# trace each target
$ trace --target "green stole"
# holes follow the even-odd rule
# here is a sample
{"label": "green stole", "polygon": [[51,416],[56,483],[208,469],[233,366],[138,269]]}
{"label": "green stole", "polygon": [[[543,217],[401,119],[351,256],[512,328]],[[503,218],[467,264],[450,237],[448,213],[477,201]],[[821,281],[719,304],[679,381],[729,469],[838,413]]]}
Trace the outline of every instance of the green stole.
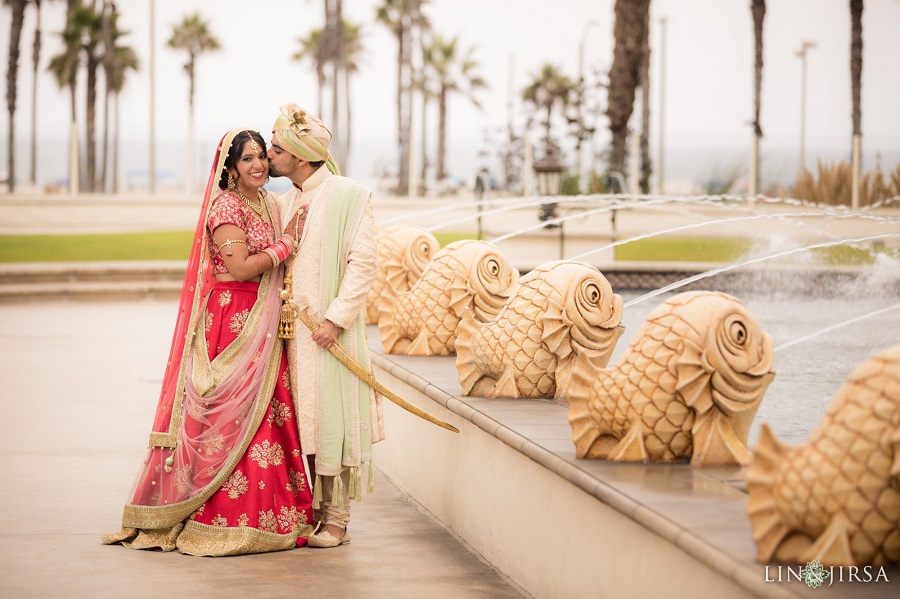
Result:
{"label": "green stole", "polygon": [[[337,505],[345,505],[343,483],[339,475],[343,467],[350,467],[350,479],[347,499],[361,500],[360,468],[364,460],[371,460],[371,433],[370,388],[330,353],[325,352],[319,420],[319,440],[316,452],[316,481],[314,492],[314,503],[319,500],[321,493],[319,475],[335,476],[332,501]],[[364,209],[362,186],[347,178],[335,176],[331,196],[326,206],[326,242],[322,257],[321,305],[325,311],[339,293],[351,243],[356,231],[347,231],[348,224],[360,221],[358,212]],[[369,365],[363,310],[355,318],[355,326],[342,332],[339,339],[349,353],[365,366]],[[351,339],[351,329],[355,334]]]}

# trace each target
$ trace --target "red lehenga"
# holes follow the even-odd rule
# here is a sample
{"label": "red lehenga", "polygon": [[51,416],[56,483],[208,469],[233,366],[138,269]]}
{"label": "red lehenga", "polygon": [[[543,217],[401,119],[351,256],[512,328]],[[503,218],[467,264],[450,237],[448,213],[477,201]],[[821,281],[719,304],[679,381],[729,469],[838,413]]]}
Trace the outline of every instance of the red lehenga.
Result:
{"label": "red lehenga", "polygon": [[[286,360],[277,331],[280,313],[279,284],[283,278],[282,266],[264,274],[260,282],[216,282],[212,274],[210,242],[206,229],[224,160],[234,136],[242,130],[227,133],[220,144],[208,184],[185,279],[172,347],[150,440],[150,448],[125,509],[120,533],[103,537],[104,544],[120,543],[130,548],[175,550],[194,555],[221,556],[281,550],[304,544],[312,528],[312,497],[301,449]],[[281,231],[278,217],[264,223],[271,230],[270,244]],[[269,214],[276,215],[273,199],[267,195]],[[246,218],[258,218],[247,210]]]}

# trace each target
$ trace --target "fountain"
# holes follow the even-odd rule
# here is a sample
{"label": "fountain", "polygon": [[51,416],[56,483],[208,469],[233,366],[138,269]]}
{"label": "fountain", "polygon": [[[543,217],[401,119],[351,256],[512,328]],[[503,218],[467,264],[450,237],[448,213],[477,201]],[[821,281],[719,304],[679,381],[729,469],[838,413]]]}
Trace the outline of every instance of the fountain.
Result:
{"label": "fountain", "polygon": [[[807,596],[803,584],[774,585],[767,566],[758,564],[742,471],[738,465],[697,468],[685,462],[698,456],[694,465],[739,464],[748,460],[747,446],[762,438],[761,423],[767,420],[780,439],[802,442],[823,416],[824,401],[852,368],[877,350],[897,343],[900,270],[890,254],[899,235],[897,214],[885,210],[855,214],[794,203],[779,208],[756,203],[749,209],[770,210],[778,215],[747,214],[748,205],[697,199],[646,206],[616,198],[593,199],[617,204],[616,209],[562,216],[602,241],[640,238],[686,230],[731,226],[752,237],[802,234],[798,240],[716,268],[674,267],[665,283],[652,280],[650,293],[622,288],[609,276],[633,265],[608,264],[599,268],[625,303],[621,321],[626,333],[606,359],[615,364],[636,363],[632,349],[641,345],[647,322],[672,324],[676,305],[718,293],[675,293],[684,289],[737,287],[742,305],[739,330],[773,340],[754,351],[759,358],[723,376],[723,358],[698,385],[708,429],[696,437],[665,432],[671,438],[649,441],[644,411],[635,410],[630,421],[624,407],[620,428],[608,435],[596,418],[604,392],[594,391],[600,367],[575,364],[567,392],[578,427],[589,421],[593,427],[580,449],[570,426],[570,408],[555,391],[556,400],[524,398],[516,374],[493,369],[457,374],[456,366],[470,335],[492,325],[465,320],[456,342],[458,356],[375,355],[372,360],[380,375],[459,428],[466,443],[454,442],[398,415],[390,421],[395,429],[375,455],[384,473],[499,570],[535,596],[611,596],[628,587],[637,596],[670,594],[679,584],[703,585],[702,593],[726,596]],[[486,228],[508,230],[490,238],[502,244],[528,228],[529,242],[552,256],[555,233],[534,229],[532,209],[547,199],[523,203],[528,216],[504,209],[501,224],[484,211]],[[844,243],[884,248],[872,266],[848,268],[811,265],[811,251]],[[638,229],[629,214],[664,209],[679,205],[680,212],[663,212],[652,228]],[[707,343],[716,318],[692,315],[686,319]],[[549,509],[552,514],[552,532],[533,542],[534,523]],[[596,452],[608,458],[652,463],[633,465],[578,457]],[[854,587],[854,595],[881,596],[886,586]],[[591,219],[617,214],[618,232]],[[803,256],[805,263],[769,266],[774,260]],[[511,379],[520,398],[503,400],[499,388],[510,389]],[[503,245],[515,266],[525,266],[513,247]],[[698,209],[709,224],[684,222],[697,216],[683,208]],[[379,332],[370,327],[371,347],[380,351]],[[683,404],[672,394],[663,408]],[[895,565],[886,570],[892,580],[900,575]],[[750,392],[734,398],[724,388]],[[765,230],[745,224],[772,223]],[[675,334],[680,343],[691,335]],[[779,374],[772,380],[770,363]]]}

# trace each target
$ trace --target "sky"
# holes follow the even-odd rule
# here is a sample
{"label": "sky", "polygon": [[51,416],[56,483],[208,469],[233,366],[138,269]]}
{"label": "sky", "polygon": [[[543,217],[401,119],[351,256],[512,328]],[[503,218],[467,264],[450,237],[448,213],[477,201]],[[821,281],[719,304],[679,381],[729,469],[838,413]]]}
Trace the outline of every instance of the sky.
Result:
{"label": "sky", "polygon": [[[155,0],[157,163],[164,185],[177,187],[185,173],[188,83],[182,67],[185,55],[164,46],[174,25],[188,13],[200,12],[222,45],[221,51],[199,57],[197,68],[195,172],[199,181],[204,178],[217,140],[228,129],[242,125],[268,133],[280,105],[292,101],[316,113],[316,80],[310,65],[290,59],[299,47],[298,39],[324,22],[320,0],[267,0],[249,1]],[[749,0],[655,0],[651,5],[651,133],[653,157],[663,145],[667,180],[704,180],[745,171],[751,136],[753,69],[753,29]],[[458,36],[463,47],[471,47],[490,88],[479,94],[480,110],[460,96],[450,100],[448,111],[448,170],[460,181],[470,179],[481,164],[484,133],[506,127],[511,97],[514,122],[523,124],[525,111],[519,93],[544,62],[551,62],[576,79],[580,49],[587,69],[608,69],[612,60],[613,0],[431,0],[426,9],[435,30],[446,37]],[[817,157],[832,161],[848,157],[851,131],[851,100],[849,62],[850,20],[847,0],[770,0],[766,16],[762,119],[764,134],[762,176],[767,182],[789,182],[797,168],[800,139],[801,61],[795,54],[805,39],[817,43],[808,53],[806,163],[813,167]],[[365,52],[362,68],[351,84],[354,148],[344,172],[371,185],[376,184],[376,172],[396,164],[395,129],[396,43],[388,30],[373,19],[379,0],[345,0],[345,19],[363,25]],[[894,65],[900,52],[900,0],[868,0],[864,14],[864,63],[862,100],[864,169],[872,168],[879,156],[883,167],[893,169],[900,159],[900,74]],[[141,61],[141,72],[131,74],[121,97],[122,171],[127,179],[146,178],[149,143],[149,103],[150,0],[119,0],[120,23]],[[38,86],[38,176],[41,183],[58,182],[65,177],[69,114],[68,97],[45,71],[47,62],[61,47],[57,34],[65,25],[64,2],[44,3],[44,48]],[[27,10],[21,49],[16,136],[18,180],[28,173],[31,111],[31,48],[35,14]],[[9,9],[0,10],[0,45],[8,47]],[[599,150],[609,141],[604,118],[595,142]],[[429,115],[428,141],[436,142],[436,111]],[[663,54],[665,58],[665,95],[659,84]],[[661,45],[661,20],[667,19],[665,48]],[[0,150],[0,169],[6,169],[6,143]],[[665,113],[665,130],[659,131],[660,106]],[[9,124],[4,116],[0,130],[5,141]],[[83,80],[78,97],[83,111]]]}

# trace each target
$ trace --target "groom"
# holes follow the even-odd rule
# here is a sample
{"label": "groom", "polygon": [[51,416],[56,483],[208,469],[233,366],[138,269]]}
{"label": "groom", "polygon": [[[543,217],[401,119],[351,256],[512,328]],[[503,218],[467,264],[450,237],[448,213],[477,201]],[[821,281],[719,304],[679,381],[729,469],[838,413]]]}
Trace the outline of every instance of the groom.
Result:
{"label": "groom", "polygon": [[369,366],[363,311],[364,302],[375,275],[376,231],[370,200],[371,190],[340,174],[328,149],[332,135],[321,121],[295,104],[283,105],[273,127],[273,136],[268,155],[271,175],[289,177],[294,187],[278,199],[282,223],[286,223],[302,207],[307,215],[299,248],[285,266],[293,278],[293,299],[322,326],[312,335],[299,324],[294,339],[286,340],[292,392],[303,453],[308,456],[314,483],[313,494],[318,526],[308,543],[312,547],[335,547],[349,542],[350,499],[361,499],[363,463],[368,462],[368,492],[374,488],[370,446],[383,438],[383,417],[379,397],[326,350],[338,340],[362,365]]}

